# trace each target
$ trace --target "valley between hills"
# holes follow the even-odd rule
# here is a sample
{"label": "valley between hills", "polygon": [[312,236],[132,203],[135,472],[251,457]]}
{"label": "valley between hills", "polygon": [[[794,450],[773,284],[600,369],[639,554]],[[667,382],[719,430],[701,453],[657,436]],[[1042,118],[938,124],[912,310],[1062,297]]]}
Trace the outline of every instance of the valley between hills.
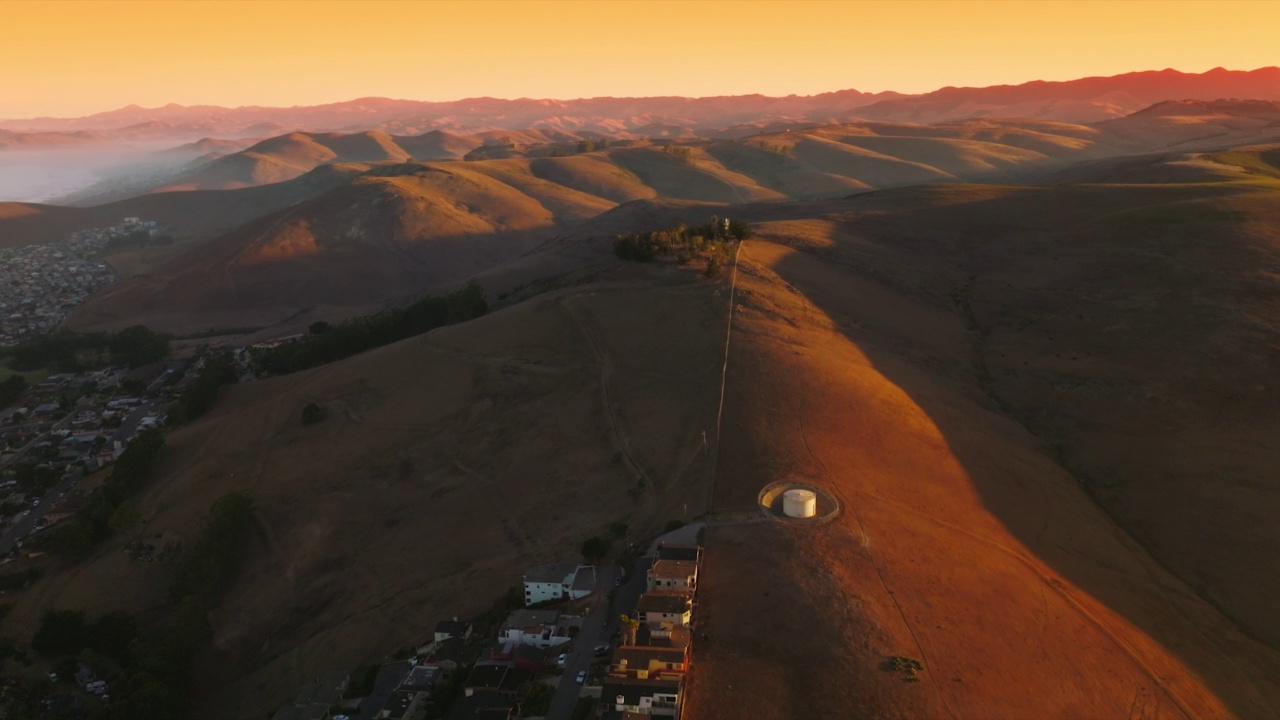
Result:
{"label": "valley between hills", "polygon": [[[373,663],[445,617],[482,615],[526,567],[576,556],[582,540],[616,521],[650,537],[672,519],[707,522],[694,654],[683,718],[1271,718],[1280,714],[1280,624],[1268,599],[1280,593],[1279,481],[1280,451],[1280,107],[1275,102],[1171,100],[1098,121],[930,117],[936,124],[866,119],[726,138],[649,139],[514,129],[479,133],[291,132],[248,145],[233,143],[146,193],[82,207],[0,202],[0,246],[41,242],[130,215],[157,221],[173,243],[118,250],[104,258],[122,279],[76,310],[67,323],[75,331],[112,331],[139,324],[174,334],[177,352],[266,341],[476,283],[491,303],[487,315],[299,372],[229,385],[209,413],[169,433],[156,480],[139,496],[137,523],[77,562],[53,557],[43,577],[10,598],[3,635],[29,638],[49,606],[164,618],[170,567],[132,561],[125,547],[147,537],[162,545],[190,542],[214,499],[242,489],[258,504],[250,550],[210,615],[213,639],[198,659],[193,718],[264,718],[324,671]],[[711,216],[748,222],[752,232],[718,274],[700,258],[627,263],[612,252],[616,235],[706,223]],[[759,521],[758,491],[784,477],[816,484],[840,499],[840,517],[818,528]],[[916,657],[924,667],[915,683],[882,668],[886,657]],[[327,408],[323,423],[298,422],[309,402]]]}

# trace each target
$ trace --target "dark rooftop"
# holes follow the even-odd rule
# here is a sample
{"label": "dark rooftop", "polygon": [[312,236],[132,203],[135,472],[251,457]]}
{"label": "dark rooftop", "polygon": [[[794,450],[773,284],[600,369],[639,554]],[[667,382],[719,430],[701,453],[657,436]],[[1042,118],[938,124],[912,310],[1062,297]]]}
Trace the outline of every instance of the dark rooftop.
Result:
{"label": "dark rooftop", "polygon": [[447,634],[452,637],[462,637],[466,635],[470,627],[470,623],[453,620],[446,620],[438,622],[434,632],[437,634]]}
{"label": "dark rooftop", "polygon": [[420,664],[411,670],[400,687],[405,690],[421,691],[428,692],[434,689],[442,674],[439,666],[432,664]]}
{"label": "dark rooftop", "polygon": [[608,677],[603,680],[601,692],[601,705],[605,707],[615,707],[617,696],[623,696],[625,705],[638,705],[641,697],[650,697],[655,694],[679,694],[683,689],[683,679],[640,679]]}
{"label": "dark rooftop", "polygon": [[417,693],[404,690],[398,690],[392,693],[382,711],[389,718],[393,720],[398,720],[406,715],[414,703]]}
{"label": "dark rooftop", "polygon": [[642,626],[637,629],[636,646],[645,646],[667,648],[672,648],[683,651],[689,647],[690,641],[690,633],[688,628],[677,625],[673,627],[651,628],[647,626]]}
{"label": "dark rooftop", "polygon": [[637,612],[648,612],[680,614],[690,609],[691,599],[690,594],[677,592],[648,592],[641,595],[637,603]]}
{"label": "dark rooftop", "polygon": [[481,665],[477,664],[472,670],[463,687],[471,689],[497,689],[502,686],[503,679],[508,669],[508,665],[490,664]]}
{"label": "dark rooftop", "polygon": [[658,560],[669,560],[699,562],[701,558],[702,547],[695,545],[689,545],[666,543],[662,543],[658,548],[657,556]]}

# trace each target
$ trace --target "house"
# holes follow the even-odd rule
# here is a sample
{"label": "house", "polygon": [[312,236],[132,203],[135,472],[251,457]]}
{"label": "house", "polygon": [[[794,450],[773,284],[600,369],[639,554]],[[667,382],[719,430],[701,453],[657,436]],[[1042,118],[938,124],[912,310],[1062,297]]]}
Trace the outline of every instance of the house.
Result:
{"label": "house", "polygon": [[622,646],[615,651],[610,668],[610,676],[643,679],[655,679],[681,676],[688,671],[688,656],[685,650],[675,648],[657,647]]}
{"label": "house", "polygon": [[498,638],[499,643],[527,644],[544,649],[569,642],[570,638],[566,629],[558,626],[559,612],[554,610],[525,610],[513,611],[500,628]]}
{"label": "house", "polygon": [[682,702],[683,678],[667,679],[641,679],[614,677],[607,677],[603,683],[600,702],[603,710],[621,713],[628,712],[637,713],[641,715],[678,717]]}
{"label": "house", "polygon": [[443,641],[433,643],[434,647],[426,651],[419,647],[419,653],[429,652],[431,661],[446,670],[454,670],[460,665],[474,658],[468,654],[466,643],[462,638],[449,638]]}
{"label": "house", "polygon": [[678,590],[691,592],[696,590],[698,567],[696,562],[676,560],[665,560],[659,559],[647,570],[647,591],[663,591]]}
{"label": "house", "polygon": [[[525,603],[526,607],[539,603],[567,598],[576,599],[589,595],[594,585],[594,568],[590,566],[583,566],[570,563],[562,563],[531,568],[524,573],[523,579]],[[589,569],[590,583],[577,582],[579,574]]]}
{"label": "house", "polygon": [[641,625],[636,632],[635,646],[644,647],[654,647],[674,649],[687,653],[691,643],[691,633],[689,629],[669,622],[656,625]]}
{"label": "house", "polygon": [[441,643],[451,638],[461,638],[465,640],[470,638],[473,628],[472,623],[461,622],[455,617],[451,620],[440,621],[436,626],[434,633],[434,642]]}
{"label": "house", "polygon": [[531,670],[535,672],[542,670],[547,666],[546,650],[527,644],[521,644],[514,647],[509,655],[515,667]]}
{"label": "house", "polygon": [[702,557],[702,546],[670,543],[663,543],[658,545],[657,552],[657,560],[671,560],[693,562],[700,565]]}
{"label": "house", "polygon": [[323,720],[328,717],[330,708],[341,700],[349,682],[349,673],[345,671],[333,671],[326,674],[316,682],[303,687],[293,704],[282,708],[273,715],[272,720]]}
{"label": "house", "polygon": [[513,696],[493,690],[470,691],[463,697],[458,698],[454,703],[449,716],[450,720],[507,720],[512,717],[515,701]]}
{"label": "house", "polygon": [[433,692],[443,676],[443,671],[439,665],[432,663],[420,663],[412,668],[398,689],[413,692],[419,692],[429,694]]}
{"label": "house", "polygon": [[52,525],[74,516],[80,508],[79,503],[71,501],[64,501],[54,506],[44,517],[47,524]]}
{"label": "house", "polygon": [[496,692],[514,696],[519,687],[533,679],[534,673],[530,670],[519,668],[508,662],[483,662],[476,663],[464,684],[464,694],[469,697],[480,691]]}
{"label": "house", "polygon": [[662,592],[648,592],[641,595],[637,603],[638,620],[645,625],[668,623],[685,627],[689,626],[692,618],[692,599],[689,593],[669,591]]}
{"label": "house", "polygon": [[36,406],[33,411],[33,415],[40,416],[50,415],[57,412],[60,407],[57,403],[45,403]]}
{"label": "house", "polygon": [[376,717],[381,720],[400,720],[411,717],[426,703],[427,693],[399,689],[392,692],[386,703]]}

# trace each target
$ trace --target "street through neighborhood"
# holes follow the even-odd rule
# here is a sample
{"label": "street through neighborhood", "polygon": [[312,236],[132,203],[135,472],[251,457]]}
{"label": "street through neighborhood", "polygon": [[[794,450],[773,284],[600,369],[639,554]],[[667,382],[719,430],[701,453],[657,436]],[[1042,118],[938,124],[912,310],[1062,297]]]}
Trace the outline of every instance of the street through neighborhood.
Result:
{"label": "street through neighborhood", "polygon": [[615,589],[614,581],[621,569],[615,564],[597,568],[597,604],[586,620],[566,659],[564,670],[546,716],[547,720],[570,720],[584,686],[577,683],[577,674],[582,671],[590,672],[595,647],[609,642],[619,627],[620,615],[625,611],[632,611],[646,587],[646,572],[652,563],[652,557],[644,557],[635,561],[623,584],[617,587],[613,604],[609,603],[608,596],[610,590]]}

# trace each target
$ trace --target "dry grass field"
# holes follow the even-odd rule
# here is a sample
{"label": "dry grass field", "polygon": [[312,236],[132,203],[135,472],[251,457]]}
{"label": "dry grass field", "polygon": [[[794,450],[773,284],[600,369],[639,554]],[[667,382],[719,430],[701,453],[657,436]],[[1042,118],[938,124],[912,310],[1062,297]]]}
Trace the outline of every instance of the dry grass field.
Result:
{"label": "dry grass field", "polygon": [[[743,251],[714,509],[727,517],[753,505],[760,487],[788,476],[821,485],[839,496],[846,510],[833,524],[811,530],[775,523],[709,528],[698,645],[687,717],[1268,718],[1280,711],[1278,629],[1265,601],[1280,589],[1274,519],[1277,461],[1274,377],[1280,357],[1274,270],[1277,266],[1275,188],[1249,184],[1224,187],[936,188],[853,198],[821,220],[766,223]],[[921,661],[918,683],[883,664],[895,655]]]}
{"label": "dry grass field", "polygon": [[[249,490],[259,503],[260,534],[245,569],[216,612],[214,647],[204,661],[197,717],[256,718],[293,696],[301,684],[327,669],[371,662],[400,646],[428,638],[436,620],[482,613],[533,564],[576,559],[581,541],[620,519],[642,536],[681,516],[686,497],[707,497],[711,465],[701,433],[713,429],[726,297],[688,272],[631,268],[576,291],[548,294],[461,326],[441,330],[316,370],[236,387],[226,394],[213,414],[171,436],[163,478],[142,500],[142,522],[83,564],[52,576],[21,598],[6,620],[6,632],[28,631],[41,609],[49,606],[152,611],[163,602],[165,566],[131,563],[121,548],[131,541],[159,536],[160,545],[189,538],[214,498],[235,489]],[[309,401],[327,408],[327,420],[303,427],[300,408]]]}
{"label": "dry grass field", "polygon": [[[580,274],[484,317],[299,374],[231,387],[210,415],[172,435],[162,478],[142,498],[142,522],[81,565],[50,573],[16,600],[3,632],[26,638],[44,606],[156,611],[167,579],[165,564],[132,564],[120,549],[137,538],[188,539],[213,498],[243,488],[259,499],[261,528],[250,561],[215,613],[215,643],[202,662],[199,717],[259,717],[325,669],[365,664],[425,634],[438,618],[481,612],[532,564],[575,556],[581,540],[617,519],[650,533],[671,519],[711,512],[687,718],[1273,718],[1280,714],[1280,623],[1267,601],[1280,594],[1280,540],[1275,533],[1280,391],[1280,184],[1266,171],[1275,155],[1269,146],[1221,156],[1167,158],[1136,168],[1095,167],[1108,183],[1034,186],[951,184],[886,190],[837,199],[735,205],[637,201],[612,210],[480,275],[531,284],[574,267]],[[558,216],[512,182],[567,210],[582,191],[505,160],[438,177],[380,175],[360,180],[405,210],[379,222],[407,224],[441,216],[486,238],[495,226],[530,231]],[[741,250],[722,430],[715,434],[728,288],[675,265],[626,265],[608,255],[610,233],[664,227],[729,212],[757,228]],[[737,524],[766,483],[791,476],[824,487],[845,507],[834,523],[813,529],[768,522]],[[284,213],[291,222],[358,212],[347,206]],[[441,209],[460,188],[488,203],[474,210]],[[300,409],[310,401],[328,408],[326,421],[304,428]],[[575,167],[583,183],[625,180],[597,167]],[[707,170],[699,181],[708,191],[731,176]],[[920,662],[916,675],[887,664],[896,657]],[[494,213],[497,206],[517,208],[534,223]],[[714,473],[701,433],[719,445]]]}

